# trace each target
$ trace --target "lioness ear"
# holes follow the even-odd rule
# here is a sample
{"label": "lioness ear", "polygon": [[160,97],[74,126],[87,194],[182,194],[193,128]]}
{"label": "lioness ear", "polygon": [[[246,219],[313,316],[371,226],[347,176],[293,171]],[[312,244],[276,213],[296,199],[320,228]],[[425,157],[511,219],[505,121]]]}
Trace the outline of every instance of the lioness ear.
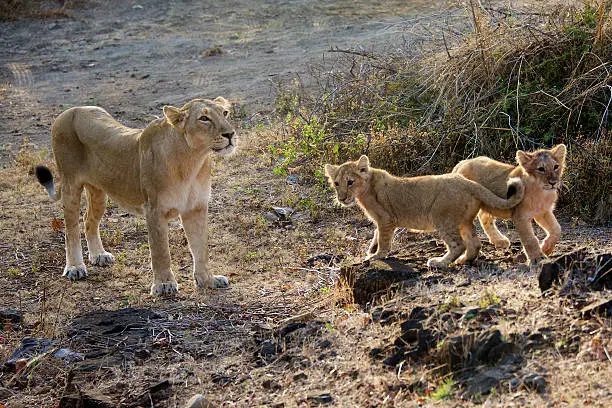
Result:
{"label": "lioness ear", "polygon": [[362,172],[367,172],[369,167],[369,160],[367,156],[366,155],[362,155],[359,159],[357,165],[361,173]]}
{"label": "lioness ear", "polygon": [[518,150],[516,154],[516,160],[519,165],[523,167],[526,167],[528,163],[532,160],[533,157],[528,153],[524,151],[520,150]]}
{"label": "lioness ear", "polygon": [[186,111],[183,111],[173,106],[163,106],[163,112],[169,124],[178,130],[183,130],[185,123],[186,116]]}
{"label": "lioness ear", "polygon": [[225,109],[223,110],[228,112],[226,115],[224,111],[224,116],[229,116],[230,111],[231,113],[232,104],[224,98],[220,96],[216,98],[212,101],[220,105]]}
{"label": "lioness ear", "polygon": [[551,153],[556,160],[560,163],[565,163],[566,153],[567,150],[565,145],[564,144],[560,144],[551,149]]}
{"label": "lioness ear", "polygon": [[332,179],[334,178],[338,168],[338,166],[335,166],[330,164],[326,164],[325,167],[325,174],[328,178]]}

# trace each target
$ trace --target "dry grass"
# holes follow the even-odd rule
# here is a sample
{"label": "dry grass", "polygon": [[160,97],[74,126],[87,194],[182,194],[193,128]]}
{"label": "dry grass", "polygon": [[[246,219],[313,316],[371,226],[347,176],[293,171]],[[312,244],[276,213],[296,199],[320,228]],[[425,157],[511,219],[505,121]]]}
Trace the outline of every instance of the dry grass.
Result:
{"label": "dry grass", "polygon": [[[5,295],[0,298],[0,309],[19,309],[26,319],[23,327],[13,326],[1,333],[0,359],[5,360],[25,336],[52,338],[62,344],[84,351],[102,339],[92,337],[88,347],[66,331],[73,318],[98,310],[115,310],[127,307],[157,311],[165,317],[149,327],[164,344],[147,359],[76,375],[72,382],[91,395],[106,395],[121,406],[129,405],[154,384],[169,378],[173,385],[168,398],[157,402],[156,407],[180,407],[193,393],[202,393],[221,406],[304,406],[316,404],[313,398],[329,392],[335,406],[457,406],[474,406],[478,402],[458,400],[461,388],[432,363],[404,364],[399,371],[387,368],[370,357],[370,349],[392,343],[400,330],[396,324],[382,326],[373,322],[368,311],[354,305],[349,292],[341,283],[334,287],[329,285],[339,264],[324,257],[313,261],[313,256],[322,254],[345,255],[347,263],[361,258],[373,231],[358,210],[333,207],[331,194],[306,185],[285,183],[283,177],[273,175],[266,147],[274,132],[268,129],[244,135],[240,153],[226,160],[217,160],[214,166],[213,199],[211,206],[211,267],[230,278],[232,288],[228,291],[197,293],[189,275],[191,262],[179,224],[172,223],[170,239],[173,267],[182,290],[177,297],[156,298],[149,295],[150,275],[145,223],[111,205],[102,221],[103,239],[118,261],[109,269],[91,267],[89,279],[72,283],[59,278],[64,259],[62,230],[54,230],[51,220],[62,216],[59,206],[50,202],[27,170],[32,163],[45,158],[24,146],[16,156],[20,162],[1,172],[0,201],[2,205],[0,279]],[[416,306],[499,304],[514,312],[495,324],[506,337],[545,328],[552,335],[549,346],[527,355],[524,370],[544,374],[551,388],[543,396],[527,390],[501,391],[482,399],[492,406],[578,406],[585,404],[604,407],[612,401],[612,393],[607,380],[612,372],[612,363],[591,349],[594,340],[610,349],[611,327],[609,319],[580,319],[566,298],[540,298],[536,276],[525,276],[525,269],[505,260],[493,268],[486,266],[455,271],[438,284],[421,284],[393,298],[398,310],[409,311]],[[56,406],[68,381],[69,365],[49,355],[16,377],[7,372],[0,374],[0,383],[14,394],[5,403],[9,406]],[[321,322],[322,332],[299,343],[287,343],[286,349],[267,365],[260,365],[254,358],[257,338],[276,338],[274,328],[298,321]],[[317,216],[286,224],[271,223],[261,216],[273,206],[297,205],[296,197],[309,197],[317,206]],[[612,251],[612,237],[606,233],[568,228],[561,249],[579,240],[600,252]],[[396,248],[411,248],[412,243],[431,240],[431,235],[398,233]],[[459,287],[457,283],[469,279],[472,284]]]}

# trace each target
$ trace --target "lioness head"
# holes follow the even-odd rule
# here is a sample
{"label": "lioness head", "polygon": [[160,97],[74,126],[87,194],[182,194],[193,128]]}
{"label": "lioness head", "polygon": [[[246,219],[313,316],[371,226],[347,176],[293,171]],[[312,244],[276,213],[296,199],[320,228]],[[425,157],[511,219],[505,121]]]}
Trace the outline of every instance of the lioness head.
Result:
{"label": "lioness head", "polygon": [[550,149],[541,149],[533,152],[517,151],[516,158],[519,165],[525,169],[527,173],[536,179],[543,190],[552,190],[560,188],[560,180],[565,166],[566,148],[565,144],[560,144]]}
{"label": "lioness head", "polygon": [[164,106],[163,111],[167,122],[182,134],[191,149],[207,148],[220,155],[228,155],[234,153],[236,148],[236,132],[228,120],[231,107],[230,103],[221,96],[213,100],[201,99],[195,99],[187,103],[181,109],[171,106]]}
{"label": "lioness head", "polygon": [[355,204],[356,198],[362,196],[367,189],[370,176],[369,158],[363,154],[358,161],[347,162],[339,166],[328,164],[325,165],[325,173],[331,186],[336,190],[337,196],[337,201],[344,206],[351,206]]}

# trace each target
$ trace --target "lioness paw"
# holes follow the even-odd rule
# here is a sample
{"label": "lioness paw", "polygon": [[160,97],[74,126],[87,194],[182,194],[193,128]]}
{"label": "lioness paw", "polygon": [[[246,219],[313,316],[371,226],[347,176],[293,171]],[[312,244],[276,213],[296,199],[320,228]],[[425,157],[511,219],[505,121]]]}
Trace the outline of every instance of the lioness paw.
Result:
{"label": "lioness paw", "polygon": [[106,267],[104,266],[109,266],[113,264],[115,260],[113,255],[105,251],[105,252],[95,255],[90,254],[89,257],[90,261],[92,265]]}
{"label": "lioness paw", "polygon": [[152,285],[150,293],[153,295],[159,295],[157,296],[177,293],[178,291],[178,284],[175,282],[163,282],[161,283],[155,283]]}
{"label": "lioness paw", "polygon": [[63,276],[71,280],[77,280],[85,278],[88,275],[87,270],[84,264],[79,264],[81,265],[73,266],[65,266],[63,273]]}

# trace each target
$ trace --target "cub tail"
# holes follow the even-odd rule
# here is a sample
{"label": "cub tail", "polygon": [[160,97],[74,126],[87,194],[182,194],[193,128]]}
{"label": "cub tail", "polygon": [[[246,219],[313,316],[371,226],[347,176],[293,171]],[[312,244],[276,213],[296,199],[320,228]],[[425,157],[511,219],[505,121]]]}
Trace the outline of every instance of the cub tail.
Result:
{"label": "cub tail", "polygon": [[48,167],[40,165],[37,165],[34,170],[37,178],[39,182],[45,189],[53,201],[58,201],[61,197],[61,192],[58,188],[57,192],[55,188],[54,179],[52,173]]}
{"label": "cub tail", "polygon": [[509,209],[514,207],[520,203],[524,196],[525,187],[520,178],[509,178],[507,184],[507,188],[506,199],[498,196],[485,187],[475,182],[472,182],[472,191],[474,194],[482,203],[486,207],[501,209]]}

